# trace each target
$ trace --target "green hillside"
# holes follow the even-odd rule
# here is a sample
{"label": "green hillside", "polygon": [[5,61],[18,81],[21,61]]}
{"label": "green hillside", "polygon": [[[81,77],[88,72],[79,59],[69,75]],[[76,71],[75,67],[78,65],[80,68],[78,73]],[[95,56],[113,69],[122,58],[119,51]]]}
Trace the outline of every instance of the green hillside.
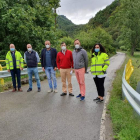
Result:
{"label": "green hillside", "polygon": [[[76,33],[82,31],[86,31],[90,29],[96,28],[96,27],[100,26],[104,28],[108,28],[110,23],[110,17],[115,10],[120,4],[120,1],[119,0],[115,0],[111,5],[107,6],[104,10],[100,10],[95,16],[95,17],[90,19],[88,23],[83,25],[76,25],[70,20],[65,16],[63,15],[58,15],[57,20],[58,25],[58,29],[62,30],[63,31],[68,35],[66,36],[74,37]],[[115,34],[116,36],[116,31],[112,33],[112,35]]]}
{"label": "green hillside", "polygon": [[[140,50],[140,37],[139,33],[140,29],[140,17],[139,19],[140,11],[140,1],[138,0],[114,0],[111,4],[104,9],[99,11],[95,16],[95,17],[90,19],[88,23],[84,25],[75,25],[69,20],[65,17],[61,18],[61,19],[58,23],[59,30],[61,27],[61,30],[67,33],[67,38],[68,36],[73,39],[77,38],[81,39],[83,45],[84,45],[85,49],[91,49],[94,43],[102,43],[107,49],[109,53],[113,52],[116,49],[120,49],[122,50],[131,52],[131,55],[134,55],[134,52]],[[107,40],[109,37],[109,41]]]}
{"label": "green hillside", "polygon": [[73,37],[76,31],[79,31],[83,29],[85,25],[76,25],[70,20],[65,16],[63,15],[58,15],[57,17],[58,29],[63,31],[67,33],[67,35]]}
{"label": "green hillside", "polygon": [[100,10],[95,16],[95,17],[90,19],[88,23],[88,25],[92,26],[93,27],[101,26],[104,27],[109,27],[109,21],[110,17],[115,10],[120,4],[120,1],[119,0],[115,0],[111,5],[107,6],[104,10]]}
{"label": "green hillside", "polygon": [[58,15],[57,18],[58,28],[63,30],[66,29],[67,26],[71,26],[76,25],[74,23],[65,16],[63,15]]}
{"label": "green hillside", "polygon": [[65,16],[63,15],[58,15],[57,20],[58,25],[58,29],[60,29],[68,33],[69,36],[73,36],[76,31],[80,31],[81,30],[85,31],[89,28],[95,28],[99,26],[101,26],[105,28],[109,27],[109,20],[111,15],[120,4],[119,0],[115,0],[111,5],[107,6],[104,10],[100,10],[95,16],[95,17],[90,19],[88,23],[83,25],[76,25],[70,20]]}

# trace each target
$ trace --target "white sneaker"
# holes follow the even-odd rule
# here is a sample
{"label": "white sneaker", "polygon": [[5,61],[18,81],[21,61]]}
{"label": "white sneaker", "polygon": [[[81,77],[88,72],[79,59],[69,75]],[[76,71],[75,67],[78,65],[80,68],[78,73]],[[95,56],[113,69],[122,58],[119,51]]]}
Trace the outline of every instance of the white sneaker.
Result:
{"label": "white sneaker", "polygon": [[59,91],[56,89],[54,89],[54,93],[57,93]]}
{"label": "white sneaker", "polygon": [[49,93],[53,92],[53,89],[49,89],[48,92]]}

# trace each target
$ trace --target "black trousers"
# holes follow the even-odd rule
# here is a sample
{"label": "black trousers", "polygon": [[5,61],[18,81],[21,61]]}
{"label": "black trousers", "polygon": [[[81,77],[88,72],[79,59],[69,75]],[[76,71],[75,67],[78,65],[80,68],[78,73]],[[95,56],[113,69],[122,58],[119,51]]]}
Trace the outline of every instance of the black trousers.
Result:
{"label": "black trousers", "polygon": [[20,69],[12,69],[14,70],[10,70],[12,78],[13,86],[16,90],[16,78],[17,76],[18,89],[21,88],[21,84],[20,71],[21,73]]}
{"label": "black trousers", "polygon": [[98,95],[99,96],[104,97],[104,94],[105,90],[104,85],[105,77],[103,78],[99,78],[96,76],[97,77],[93,78],[97,89]]}

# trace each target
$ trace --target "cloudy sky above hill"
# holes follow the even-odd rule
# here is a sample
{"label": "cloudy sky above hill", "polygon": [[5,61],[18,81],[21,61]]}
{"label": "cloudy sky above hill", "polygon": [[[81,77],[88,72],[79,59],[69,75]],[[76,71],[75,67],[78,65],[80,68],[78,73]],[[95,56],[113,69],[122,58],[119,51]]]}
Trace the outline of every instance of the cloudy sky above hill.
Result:
{"label": "cloudy sky above hill", "polygon": [[57,9],[57,13],[60,15],[64,15],[74,23],[77,24],[84,24],[88,22],[90,18],[94,17],[96,13],[100,10],[104,9],[107,6],[111,4],[114,0],[61,0],[62,1],[60,3],[61,7]]}

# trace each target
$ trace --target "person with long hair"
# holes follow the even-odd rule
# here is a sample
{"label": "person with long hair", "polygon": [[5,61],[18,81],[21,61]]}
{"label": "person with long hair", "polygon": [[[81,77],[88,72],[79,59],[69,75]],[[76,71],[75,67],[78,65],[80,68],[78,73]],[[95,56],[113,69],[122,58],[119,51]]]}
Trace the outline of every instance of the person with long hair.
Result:
{"label": "person with long hair", "polygon": [[97,102],[95,103],[103,102],[104,98],[103,100],[105,90],[104,85],[105,78],[107,74],[106,71],[109,65],[110,64],[108,55],[107,55],[104,47],[99,43],[97,44],[95,44],[92,49],[91,67],[91,73],[93,74],[93,78],[97,89],[98,95],[98,97],[92,100],[95,101]]}

